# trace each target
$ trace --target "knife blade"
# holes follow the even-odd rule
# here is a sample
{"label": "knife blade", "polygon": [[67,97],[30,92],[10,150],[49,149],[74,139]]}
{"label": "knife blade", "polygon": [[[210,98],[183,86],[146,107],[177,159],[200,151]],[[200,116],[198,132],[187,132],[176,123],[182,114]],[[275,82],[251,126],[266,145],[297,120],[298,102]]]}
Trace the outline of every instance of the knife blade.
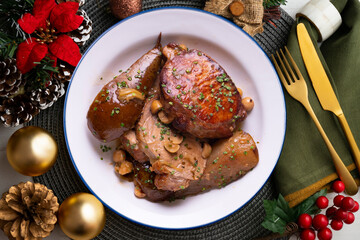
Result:
{"label": "knife blade", "polygon": [[310,37],[304,24],[301,23],[297,25],[297,34],[301,53],[307,70],[317,96],[320,102],[323,109],[333,112],[335,115],[339,115],[343,113],[337,98],[332,87],[325,71],[316,51],[312,41]]}
{"label": "knife blade", "polygon": [[345,117],[342,109],[337,98],[322,64],[307,30],[304,24],[302,23],[297,25],[297,35],[301,54],[314,89],[321,105],[323,109],[334,113],[338,118],[349,143],[356,164],[359,171],[360,171],[360,152],[358,147],[352,134],[349,126]]}

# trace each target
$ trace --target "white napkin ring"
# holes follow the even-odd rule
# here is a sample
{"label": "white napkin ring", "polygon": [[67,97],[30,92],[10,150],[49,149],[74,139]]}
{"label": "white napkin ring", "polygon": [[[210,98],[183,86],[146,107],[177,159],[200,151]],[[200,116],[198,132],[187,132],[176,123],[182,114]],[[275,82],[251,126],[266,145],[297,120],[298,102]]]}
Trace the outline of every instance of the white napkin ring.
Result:
{"label": "white napkin ring", "polygon": [[296,17],[300,17],[299,16],[307,18],[316,28],[319,34],[318,42],[324,41],[334,33],[338,29],[342,22],[342,19],[340,14],[333,4],[328,0],[312,0],[304,6],[296,15]]}

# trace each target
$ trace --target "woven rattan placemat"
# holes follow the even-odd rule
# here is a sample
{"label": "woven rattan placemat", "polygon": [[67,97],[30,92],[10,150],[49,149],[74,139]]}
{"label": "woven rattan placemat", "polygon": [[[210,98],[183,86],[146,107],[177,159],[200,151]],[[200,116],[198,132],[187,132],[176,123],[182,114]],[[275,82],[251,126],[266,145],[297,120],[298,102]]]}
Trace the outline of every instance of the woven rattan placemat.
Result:
{"label": "woven rattan placemat", "polygon": [[[270,178],[256,196],[243,207],[231,215],[215,223],[199,228],[187,230],[167,230],[155,229],[137,224],[125,219],[108,209],[107,210],[107,220],[105,229],[96,239],[250,239],[268,234],[268,231],[261,227],[265,212],[262,207],[262,199],[272,199],[276,194]],[[64,96],[50,108],[40,113],[30,122],[25,125],[38,126],[48,130],[55,138],[58,144],[59,150],[59,155],[56,163],[50,171],[43,175],[34,178],[34,182],[39,182],[52,189],[61,202],[72,194],[78,192],[88,192],[88,190],[80,179],[75,170],[68,154],[64,137],[63,126],[63,116]],[[286,43],[286,37],[290,30],[293,21],[289,15],[282,11],[281,19],[274,21],[276,27],[271,24],[264,25],[265,31],[261,34],[257,34],[254,38],[264,50],[268,54],[281,47]],[[98,36],[115,23],[118,22],[110,13],[108,5],[108,0],[87,0],[83,7],[93,21],[93,31],[90,39],[81,50],[84,51]],[[178,6],[182,6],[198,8],[203,8],[205,0],[191,0],[185,1],[175,0],[171,1],[149,0],[143,0],[143,10],[161,7]]]}

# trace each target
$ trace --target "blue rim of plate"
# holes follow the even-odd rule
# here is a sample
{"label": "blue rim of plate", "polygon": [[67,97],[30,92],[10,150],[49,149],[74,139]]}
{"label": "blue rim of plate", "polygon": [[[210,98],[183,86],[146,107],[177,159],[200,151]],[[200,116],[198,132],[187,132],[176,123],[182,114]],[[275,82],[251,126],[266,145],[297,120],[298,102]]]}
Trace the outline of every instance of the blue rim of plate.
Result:
{"label": "blue rim of plate", "polygon": [[284,128],[282,145],[279,151],[276,163],[270,173],[266,180],[258,191],[241,206],[235,210],[231,213],[223,217],[208,223],[196,226],[183,228],[167,228],[148,225],[138,221],[130,218],[122,214],[115,210],[103,201],[90,187],[82,176],[76,165],[69,147],[67,136],[66,127],[66,109],[69,90],[73,81],[73,78],[80,64],[84,58],[94,45],[105,35],[114,28],[132,18],[151,12],[158,11],[162,11],[172,9],[177,9],[200,12],[206,14],[213,16],[234,26],[245,34],[246,34],[248,38],[254,42],[263,53],[268,61],[271,63],[270,59],[265,52],[257,42],[246,32],[240,27],[231,21],[223,17],[204,10],[195,8],[187,7],[160,7],[162,8],[157,8],[143,11],[135,14],[125,19],[120,21],[109,28],[105,31],[96,39],[93,42],[87,49],[83,55],[73,73],[67,89],[65,99],[64,106],[63,121],[64,135],[67,148],[70,157],[73,165],[78,175],[91,193],[104,205],[112,211],[118,215],[130,221],[138,224],[144,226],[157,229],[166,230],[186,230],[200,228],[220,221],[228,217],[236,212],[246,205],[249,201],[253,199],[264,186],[269,179],[274,169],[277,164],[284,144],[286,129],[286,105],[284,93],[279,79],[275,69],[273,65],[271,64],[276,76],[282,93],[284,105],[284,122],[285,126]]}

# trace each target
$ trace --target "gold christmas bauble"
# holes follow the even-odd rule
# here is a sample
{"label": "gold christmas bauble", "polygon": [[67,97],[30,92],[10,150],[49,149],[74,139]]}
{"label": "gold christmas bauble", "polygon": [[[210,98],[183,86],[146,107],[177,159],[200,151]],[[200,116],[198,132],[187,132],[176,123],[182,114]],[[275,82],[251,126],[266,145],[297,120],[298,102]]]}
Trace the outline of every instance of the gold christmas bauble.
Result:
{"label": "gold christmas bauble", "polygon": [[18,130],[9,138],[7,145],[7,158],[11,166],[18,172],[24,175],[31,176],[38,176],[45,173],[53,166],[56,161],[58,150],[56,142],[49,132],[41,128],[33,126],[28,126],[30,127],[25,127]]}
{"label": "gold christmas bauble", "polygon": [[85,240],[91,239],[95,237],[100,234],[104,227],[106,219],[104,206],[102,204],[96,197],[88,193],[76,193],[67,198],[60,206],[58,213],[58,221],[61,228],[66,235],[71,238],[77,240]]}

